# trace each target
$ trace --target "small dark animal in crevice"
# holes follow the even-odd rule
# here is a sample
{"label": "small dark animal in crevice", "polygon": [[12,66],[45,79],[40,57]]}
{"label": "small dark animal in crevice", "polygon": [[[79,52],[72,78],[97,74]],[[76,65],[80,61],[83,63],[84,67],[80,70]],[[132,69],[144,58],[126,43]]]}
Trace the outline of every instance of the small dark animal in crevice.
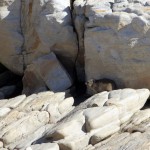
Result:
{"label": "small dark animal in crevice", "polygon": [[92,95],[105,91],[111,91],[116,89],[117,88],[116,84],[113,80],[104,78],[104,79],[95,80],[93,79],[90,80],[85,83],[87,87],[87,94]]}

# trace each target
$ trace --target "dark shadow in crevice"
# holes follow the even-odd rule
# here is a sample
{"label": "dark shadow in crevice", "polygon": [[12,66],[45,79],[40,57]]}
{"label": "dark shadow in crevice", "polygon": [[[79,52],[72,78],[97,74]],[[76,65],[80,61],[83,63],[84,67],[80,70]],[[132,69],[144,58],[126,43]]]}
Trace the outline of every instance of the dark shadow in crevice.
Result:
{"label": "dark shadow in crevice", "polygon": [[22,76],[17,75],[12,72],[6,68],[6,67],[1,64],[0,65],[0,99],[6,99],[11,98],[16,96],[21,95],[22,89],[23,89],[22,80]]}

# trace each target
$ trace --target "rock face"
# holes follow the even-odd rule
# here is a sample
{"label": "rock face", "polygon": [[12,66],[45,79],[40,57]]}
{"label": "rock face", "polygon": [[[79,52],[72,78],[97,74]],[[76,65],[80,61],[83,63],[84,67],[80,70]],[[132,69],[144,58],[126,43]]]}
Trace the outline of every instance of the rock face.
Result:
{"label": "rock face", "polygon": [[[137,150],[145,150],[150,148],[150,109],[145,109],[141,110],[145,104],[150,94],[148,89],[136,89],[139,88],[150,88],[149,72],[150,68],[149,52],[150,32],[150,2],[147,0],[49,0],[1,0],[0,3],[0,101],[0,150],[76,150],[110,149],[115,150],[124,150],[128,149]],[[94,79],[98,80],[104,78],[110,79],[116,83],[118,88],[128,87],[129,88],[106,92],[98,93],[85,101],[78,106],[73,106],[75,100],[71,97],[67,97],[63,91],[69,91],[73,84],[76,74],[79,81]],[[21,95],[17,97],[9,99],[19,87],[16,83],[14,74],[10,72],[11,71],[18,75],[23,75],[23,92],[27,95]],[[1,65],[7,67],[10,71],[7,71]],[[41,91],[52,90],[45,92]]]}
{"label": "rock face", "polygon": [[20,14],[21,8],[21,1],[19,0],[2,0],[0,3],[0,44],[0,63],[1,63],[7,67],[9,69],[14,72],[18,74],[22,74],[23,72],[23,58],[22,54],[23,50],[22,48],[24,39],[23,38],[21,26],[21,12]]}
{"label": "rock face", "polygon": [[[31,69],[29,69],[34,61],[39,61],[39,59],[42,59],[48,55],[56,55],[58,61],[53,64],[47,64],[51,69],[56,67],[56,63],[62,64],[65,67],[61,67],[57,64],[57,71],[47,72],[47,73],[43,70],[36,72],[38,83],[39,86],[31,88],[29,82],[24,84],[24,88],[29,89],[33,92],[40,91],[44,89],[43,84],[40,80],[41,73],[44,74],[44,87],[46,86],[52,90],[57,91],[61,91],[65,90],[71,86],[72,82],[67,72],[69,72],[70,76],[74,78],[74,71],[75,61],[77,57],[78,47],[77,39],[76,35],[73,30],[71,14],[71,5],[70,0],[59,1],[57,0],[50,0],[46,1],[40,0],[5,0],[0,2],[0,29],[1,27],[0,36],[0,62],[13,72],[17,74],[23,74],[27,67],[26,73],[29,73]],[[25,74],[26,81],[30,81],[30,76]],[[53,79],[52,80],[52,76],[58,76],[57,80]],[[52,87],[52,82],[56,81],[55,82],[55,87]],[[50,61],[53,60],[50,58],[46,58]],[[56,83],[59,79],[59,83]],[[59,76],[61,73],[61,77]]]}
{"label": "rock face", "polygon": [[51,52],[54,52],[59,58],[61,62],[65,65],[69,72],[73,69],[73,68],[77,54],[78,49],[77,46],[77,41],[75,33],[74,34],[73,30],[70,7],[70,0],[65,0],[61,1],[57,0],[50,0],[46,1],[40,0],[28,0],[23,2],[22,7],[22,21],[23,31],[25,39],[24,47],[25,49],[24,57],[25,63],[26,65],[31,64],[33,60]]}
{"label": "rock face", "polygon": [[56,57],[54,53],[51,53],[51,54],[41,57],[35,61],[30,65],[27,68],[24,75],[23,82],[25,86],[24,85],[23,93],[27,94],[28,95],[32,94],[33,92],[37,92],[46,90],[45,83],[49,89],[55,92],[64,91],[70,87],[71,87],[72,83],[72,81],[70,76],[59,62]]}
{"label": "rock face", "polygon": [[[63,91],[68,89],[73,83],[76,75],[79,81],[87,81],[91,79],[100,79],[107,78],[115,81],[118,88],[150,88],[149,71],[150,70],[149,63],[149,42],[150,37],[149,33],[150,21],[150,4],[148,0],[96,0],[77,0],[73,1],[67,0],[49,0],[45,1],[41,0],[4,0],[0,2],[0,52],[0,62],[10,70],[17,74],[21,74],[25,76],[24,91],[29,94],[49,89],[55,91]],[[48,56],[46,55],[55,55],[57,59],[57,63],[61,65],[57,68],[58,72],[41,70],[39,71],[35,70],[32,65],[36,62]],[[32,87],[30,84],[31,78],[36,78],[36,82]],[[59,71],[59,73],[56,81],[52,78],[54,72],[55,76]],[[47,64],[49,69],[53,68],[56,64]],[[54,82],[56,87],[51,87]],[[60,84],[56,84],[58,80]],[[44,76],[40,77],[42,73]],[[4,96],[0,94],[2,98]]]}
{"label": "rock face", "polygon": [[150,88],[149,71],[150,67],[149,66],[149,38],[150,40],[149,31],[149,11],[150,9],[148,0],[143,1],[141,0],[137,1],[121,0],[117,1],[111,0],[88,0],[86,1],[82,0],[80,1],[76,0],[74,4],[75,14],[75,23],[80,42],[81,43],[80,50],[83,50],[82,46],[84,42],[85,50],[85,68],[86,80],[107,78],[116,81],[118,88],[127,87],[136,88],[145,87]]}
{"label": "rock face", "polygon": [[137,90],[129,89],[123,89],[110,92],[105,92],[99,93],[91,97],[76,107],[73,106],[74,101],[73,97],[65,98],[65,93],[44,92],[32,95],[27,97],[23,95],[10,99],[1,100],[0,103],[0,148],[10,149],[11,150],[15,149],[26,150],[43,150],[41,149],[50,150],[81,150],[85,149],[89,150],[96,149],[105,149],[110,147],[115,150],[120,148],[121,145],[123,150],[127,147],[132,147],[132,149],[148,148],[150,139],[150,128],[149,124],[150,118],[150,109],[141,110],[150,94],[149,89],[141,89]]}

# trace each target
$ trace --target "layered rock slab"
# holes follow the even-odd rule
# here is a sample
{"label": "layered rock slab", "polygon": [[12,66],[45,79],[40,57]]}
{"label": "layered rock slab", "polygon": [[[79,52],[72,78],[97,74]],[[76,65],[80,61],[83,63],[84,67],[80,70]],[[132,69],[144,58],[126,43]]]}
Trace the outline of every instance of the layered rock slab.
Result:
{"label": "layered rock slab", "polygon": [[[34,94],[28,97],[25,97],[24,95],[17,97],[13,99],[6,100],[2,100],[0,101],[1,107],[0,111],[2,112],[0,118],[0,138],[3,142],[4,147],[6,148],[13,149],[17,148],[22,149],[24,149],[28,147],[34,142],[39,139],[43,137],[47,130],[50,130],[57,121],[64,116],[74,108],[72,106],[74,101],[72,98],[66,99],[65,103],[65,93],[59,93],[55,94],[52,92],[44,92],[42,93]],[[65,110],[63,107],[66,102],[69,102]],[[59,147],[55,144],[52,144],[52,147]]]}
{"label": "layered rock slab", "polygon": [[[104,148],[104,149],[108,147],[112,144],[113,138],[117,141],[121,138],[123,140],[117,145],[113,145],[114,149],[119,147],[120,144],[124,145],[122,149],[126,148],[126,144],[130,147],[137,147],[139,143],[144,142],[143,147],[147,147],[149,139],[149,121],[150,117],[149,113],[149,109],[144,110],[140,111],[140,110],[144,105],[150,93],[149,90],[145,89],[134,90],[132,89],[123,89],[109,92],[105,92],[99,93],[91,97],[82,103],[78,106],[74,107],[73,104],[74,101],[72,97],[68,98],[65,98],[65,93],[42,92],[28,96],[22,95],[12,99],[6,99],[0,101],[0,142],[1,148],[10,149],[30,150],[39,149],[39,150],[43,148],[52,150],[54,149],[67,150],[65,149],[75,150]],[[135,132],[139,132],[134,134],[131,133],[137,131]],[[142,140],[138,139],[142,137]],[[107,144],[104,146],[105,142]]]}
{"label": "layered rock slab", "polygon": [[[88,147],[88,143],[94,145],[99,142],[119,131],[120,131],[121,127],[122,124],[127,121],[131,119],[135,112],[139,111],[140,108],[142,108],[144,103],[146,102],[146,100],[149,96],[149,90],[144,89],[140,90],[125,89],[123,90],[119,90],[113,91],[114,93],[109,92],[111,93],[106,92],[95,95],[79,105],[63,119],[59,122],[58,122],[56,126],[46,134],[46,137],[51,139],[54,142],[58,143],[58,144],[62,150],[69,149],[74,149],[72,150],[80,149],[84,149]],[[114,100],[114,104],[112,104],[108,103],[112,100]],[[99,103],[95,100],[99,97]],[[132,100],[135,100],[134,105],[133,104]],[[132,105],[132,109],[130,109],[130,105]],[[147,114],[145,118],[148,118]],[[82,143],[82,145],[81,145],[77,143]],[[118,103],[119,101],[120,105],[116,103]],[[117,93],[118,97],[115,93]],[[141,96],[145,95],[145,97]],[[130,103],[128,106],[128,102]],[[134,110],[137,108],[138,110]],[[105,107],[103,106],[106,105]],[[91,106],[96,106],[94,107]]]}
{"label": "layered rock slab", "polygon": [[[74,78],[75,61],[76,61],[78,49],[78,44],[76,35],[73,29],[73,26],[71,14],[71,5],[70,0],[59,1],[53,0],[54,1],[32,0],[23,1],[13,0],[5,0],[0,3],[0,26],[1,30],[0,43],[0,62],[10,70],[17,74],[23,74],[26,68],[30,75],[35,77],[37,81],[37,84],[33,83],[35,87],[31,87],[29,82],[25,85],[30,87],[32,93],[34,92],[38,92],[47,90],[47,88],[54,90],[51,83],[51,88],[49,88],[49,79],[52,82],[52,77],[54,74],[43,72],[41,73],[45,73],[46,83],[41,81],[40,78],[41,74],[40,73],[36,75],[33,73],[31,73],[31,67],[28,71],[28,66],[38,59],[41,59],[52,52],[54,52],[59,62],[59,63],[63,65],[63,72],[61,68],[57,68],[59,72],[63,75],[63,79],[65,79],[66,85],[61,83],[57,84],[58,89],[53,91],[61,91],[68,88],[72,85],[71,79],[67,78],[64,72],[68,73]],[[1,93],[2,99],[4,97]],[[57,74],[58,77],[61,74]],[[57,80],[54,85],[56,85]],[[52,67],[56,67],[55,65]]]}

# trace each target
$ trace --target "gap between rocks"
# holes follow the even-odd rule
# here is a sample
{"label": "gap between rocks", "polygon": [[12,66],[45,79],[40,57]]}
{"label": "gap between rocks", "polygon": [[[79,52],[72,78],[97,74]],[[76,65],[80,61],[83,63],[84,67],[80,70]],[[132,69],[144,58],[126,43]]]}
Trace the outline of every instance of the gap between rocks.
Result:
{"label": "gap between rocks", "polygon": [[22,89],[23,88],[22,81],[22,76],[17,75],[12,72],[5,67],[1,64],[0,65],[0,99],[6,99],[11,98],[16,96],[21,95]]}
{"label": "gap between rocks", "polygon": [[[21,95],[23,89],[23,85],[22,80],[23,76],[20,76],[13,73],[2,65],[1,63],[0,66],[0,71],[1,69],[0,76],[0,99],[16,97],[15,96]],[[74,102],[76,102],[76,105],[83,101],[87,98],[85,95],[86,89],[86,85],[85,87],[84,81],[79,81],[77,73],[77,69],[76,66],[79,55],[79,41],[78,34],[75,28],[75,25],[73,15],[74,7],[73,9],[73,4],[75,0],[70,0],[71,7],[70,10],[72,22],[72,25],[75,35],[76,33],[78,45],[78,51],[77,56],[75,61],[74,70],[74,82],[73,89],[71,86],[71,94],[75,99],[79,99],[79,100]],[[25,1],[23,0],[21,0],[21,4],[20,13],[21,14],[20,25],[21,33],[24,39],[24,41],[22,45],[22,52],[21,54],[23,58],[23,70],[27,69],[26,68],[25,59],[26,52],[25,47],[25,34],[23,26],[24,22],[25,24],[24,19],[22,14],[23,8],[24,10],[24,5]]]}

